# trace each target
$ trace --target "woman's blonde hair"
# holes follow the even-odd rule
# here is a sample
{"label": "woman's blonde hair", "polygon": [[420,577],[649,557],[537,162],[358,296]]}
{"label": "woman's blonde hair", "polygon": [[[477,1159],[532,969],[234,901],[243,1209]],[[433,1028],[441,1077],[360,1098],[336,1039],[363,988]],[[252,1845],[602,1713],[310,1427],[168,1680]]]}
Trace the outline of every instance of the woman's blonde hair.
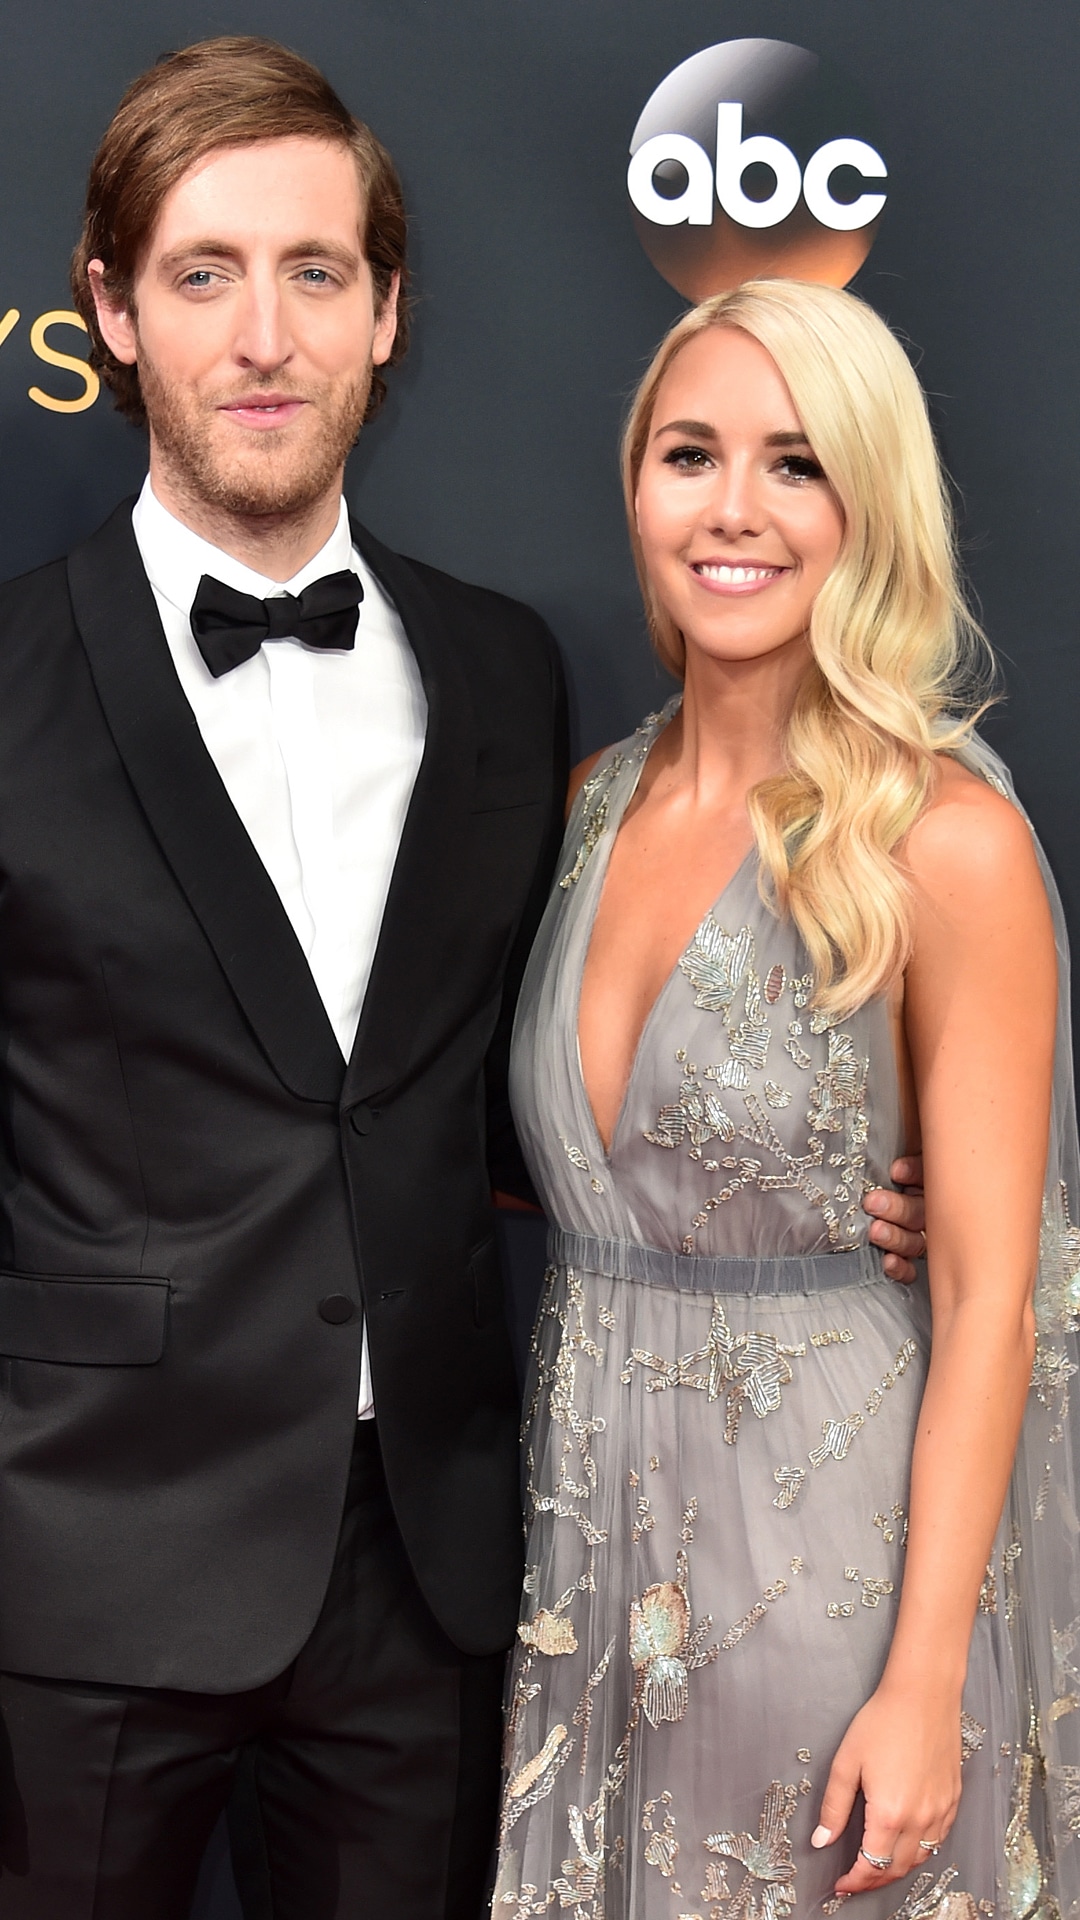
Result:
{"label": "woman's blonde hair", "polygon": [[791,711],[785,743],[785,771],[752,790],[748,804],[763,867],[763,890],[775,910],[790,913],[807,947],[817,982],[816,1003],[823,1011],[844,1012],[895,982],[911,953],[910,889],[894,853],[926,802],[935,756],[963,745],[989,692],[992,657],[959,585],[951,508],[922,393],[905,353],[884,322],[857,297],[827,286],[765,279],[711,298],[683,317],[666,336],[635,395],[623,438],[623,479],[632,546],[652,638],[661,660],[679,678],[684,673],[685,640],[660,602],[645,569],[634,505],[659,385],[687,342],[711,327],[740,329],[765,347],[785,381],[810,444],[843,510],[844,534],[840,555],[813,608],[809,637],[813,663]]}

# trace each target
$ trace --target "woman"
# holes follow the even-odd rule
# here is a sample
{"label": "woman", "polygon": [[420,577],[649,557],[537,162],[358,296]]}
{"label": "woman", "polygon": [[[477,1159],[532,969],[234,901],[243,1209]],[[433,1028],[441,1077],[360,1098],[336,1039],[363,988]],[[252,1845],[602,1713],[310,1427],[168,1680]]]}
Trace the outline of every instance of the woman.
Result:
{"label": "woman", "polygon": [[[496,1917],[568,1911],[581,1920],[774,1920],[835,1910],[854,1893],[867,1920],[1070,1912],[1080,1892],[1079,1607],[1069,1394],[1080,1311],[1080,1247],[1064,1198],[1077,1173],[1066,1023],[1056,1016],[1060,919],[1026,821],[971,721],[982,643],[958,593],[946,501],[920,390],[901,348],[866,306],[836,290],[773,280],[709,300],[672,329],[638,391],[625,438],[626,505],[653,638],[685,692],[636,736],[583,769],[558,886],[529,968],[515,1039],[514,1094],[521,1134],[554,1225],[554,1266],[540,1314],[527,1441],[528,1577],[512,1687]],[[865,1235],[861,1196],[920,1141],[925,1154],[930,1286],[891,1287]],[[1000,1233],[980,1213],[978,1168],[1000,1163]]]}

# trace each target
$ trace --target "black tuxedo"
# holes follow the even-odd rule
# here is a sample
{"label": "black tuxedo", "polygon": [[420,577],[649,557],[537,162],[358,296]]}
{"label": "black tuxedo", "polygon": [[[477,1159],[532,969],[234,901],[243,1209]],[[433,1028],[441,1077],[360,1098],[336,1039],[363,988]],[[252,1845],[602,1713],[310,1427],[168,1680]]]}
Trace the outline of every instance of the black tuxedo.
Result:
{"label": "black tuxedo", "polygon": [[0,589],[0,1179],[0,1669],[55,1679],[218,1694],[257,1688],[281,1673],[310,1636],[330,1580],[355,1434],[362,1310],[367,1319],[379,1439],[393,1513],[421,1594],[450,1641],[467,1656],[490,1655],[512,1640],[519,1598],[518,1405],[492,1234],[489,1181],[516,1182],[503,1070],[513,991],[548,886],[566,777],[558,655],[542,621],[528,609],[391,553],[358,527],[355,541],[400,613],[428,701],[427,735],[354,1049],[346,1066],[288,918],[214,767],[177,680],[132,532],[129,502],[71,556]]}

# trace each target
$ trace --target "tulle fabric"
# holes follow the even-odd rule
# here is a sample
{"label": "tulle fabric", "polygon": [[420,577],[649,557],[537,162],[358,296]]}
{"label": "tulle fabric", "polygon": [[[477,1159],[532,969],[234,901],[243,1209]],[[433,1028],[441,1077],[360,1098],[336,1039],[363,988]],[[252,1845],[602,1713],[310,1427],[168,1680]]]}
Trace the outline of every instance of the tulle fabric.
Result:
{"label": "tulle fabric", "polygon": [[[844,1021],[815,1021],[798,938],[760,902],[753,861],[743,864],[663,989],[647,1025],[609,1153],[600,1145],[582,1085],[576,1035],[581,969],[613,836],[668,708],[594,769],[569,824],[561,875],[528,972],[514,1041],[513,1092],[521,1136],[554,1225],[551,1268],[537,1323],[525,1432],[528,1573],[510,1699],[495,1920],[561,1912],[583,1920],[772,1920],[837,1911],[832,1884],[857,1847],[858,1819],[835,1850],[809,1847],[835,1746],[882,1671],[902,1577],[911,1450],[930,1347],[926,1281],[908,1290],[884,1280],[859,1203],[903,1143],[886,1008],[873,1002]],[[963,1705],[964,1793],[949,1842],[902,1885],[858,1898],[865,1920],[974,1920],[977,1913],[1071,1918],[1080,1908],[1080,1617],[1072,1384],[1080,1319],[1080,1236],[1073,1228],[1078,1172],[1067,1005],[1067,946],[1057,894],[1047,869],[1063,988],[1038,1299],[1039,1353],[1010,1492],[979,1602]],[[1015,800],[1003,766],[978,742],[968,764]]]}

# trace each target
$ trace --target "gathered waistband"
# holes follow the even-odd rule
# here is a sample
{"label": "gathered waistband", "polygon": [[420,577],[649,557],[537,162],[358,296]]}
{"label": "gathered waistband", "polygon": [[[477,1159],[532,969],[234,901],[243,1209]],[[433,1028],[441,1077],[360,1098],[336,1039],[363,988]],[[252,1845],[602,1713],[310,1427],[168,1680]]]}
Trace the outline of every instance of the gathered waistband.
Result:
{"label": "gathered waistband", "polygon": [[631,1242],[586,1235],[555,1227],[549,1233],[549,1258],[553,1264],[687,1293],[761,1295],[810,1294],[884,1281],[883,1255],[869,1244],[833,1253],[777,1257],[684,1255]]}

